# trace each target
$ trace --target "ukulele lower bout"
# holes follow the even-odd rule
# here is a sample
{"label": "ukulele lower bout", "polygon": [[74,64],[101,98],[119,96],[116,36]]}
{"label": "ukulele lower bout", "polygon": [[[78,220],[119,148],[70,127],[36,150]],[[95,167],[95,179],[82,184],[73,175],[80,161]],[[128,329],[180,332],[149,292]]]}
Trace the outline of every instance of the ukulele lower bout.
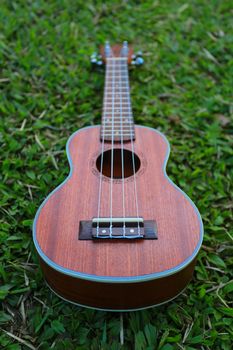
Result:
{"label": "ukulele lower bout", "polygon": [[[149,128],[136,126],[133,152],[138,156],[140,162],[136,177],[139,217],[136,213],[134,176],[127,176],[124,183],[125,209],[126,216],[122,216],[122,180],[118,175],[110,182],[106,172],[101,180],[98,168],[98,156],[97,150],[101,150],[101,142],[99,136],[100,126],[81,129],[72,135],[67,144],[67,153],[70,165],[70,173],[67,179],[46,198],[37,212],[33,227],[33,237],[45,278],[52,290],[65,299],[81,305],[108,310],[133,310],[152,306],[168,301],[180,293],[191,279],[197,254],[200,248],[203,236],[202,222],[198,210],[190,199],[167,177],[165,168],[169,153],[169,145],[165,137],[157,131]],[[142,218],[141,232],[143,237],[128,239],[106,237],[110,232],[108,222],[99,222],[99,227],[109,232],[102,232],[105,237],[97,238],[97,222],[92,218],[110,218]],[[89,238],[80,236],[80,226],[82,232],[82,225],[88,225]],[[118,230],[117,235],[122,235],[122,221],[116,221],[111,224]],[[143,235],[149,226],[156,239],[145,239]],[[100,180],[102,188],[100,217],[98,216],[99,190]],[[109,206],[111,195],[111,185],[113,189],[112,216],[110,216]],[[124,143],[124,149],[132,152],[132,142]],[[137,229],[136,220],[132,223],[130,221],[124,224],[131,230],[131,224]],[[120,144],[114,144],[115,149],[120,149]],[[111,146],[106,144],[104,152]]]}

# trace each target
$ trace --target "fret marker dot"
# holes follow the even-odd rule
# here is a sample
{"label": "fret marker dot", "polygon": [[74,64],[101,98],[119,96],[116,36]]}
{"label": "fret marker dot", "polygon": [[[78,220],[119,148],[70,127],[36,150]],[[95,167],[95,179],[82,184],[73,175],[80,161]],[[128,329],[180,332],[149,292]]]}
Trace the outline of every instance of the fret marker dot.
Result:
{"label": "fret marker dot", "polygon": [[102,230],[102,233],[106,233],[106,230]]}
{"label": "fret marker dot", "polygon": [[130,233],[133,233],[134,231],[134,229],[130,229]]}

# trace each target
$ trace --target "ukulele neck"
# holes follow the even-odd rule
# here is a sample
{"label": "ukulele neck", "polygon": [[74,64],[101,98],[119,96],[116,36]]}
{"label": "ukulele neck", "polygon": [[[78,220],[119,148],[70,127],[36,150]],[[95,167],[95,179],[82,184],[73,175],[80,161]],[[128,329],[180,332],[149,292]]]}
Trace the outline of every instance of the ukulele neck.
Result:
{"label": "ukulele neck", "polygon": [[101,130],[101,141],[122,142],[133,141],[135,137],[134,123],[131,106],[129,81],[128,72],[128,65],[127,58],[121,57],[109,57],[106,62],[105,85],[103,107]]}

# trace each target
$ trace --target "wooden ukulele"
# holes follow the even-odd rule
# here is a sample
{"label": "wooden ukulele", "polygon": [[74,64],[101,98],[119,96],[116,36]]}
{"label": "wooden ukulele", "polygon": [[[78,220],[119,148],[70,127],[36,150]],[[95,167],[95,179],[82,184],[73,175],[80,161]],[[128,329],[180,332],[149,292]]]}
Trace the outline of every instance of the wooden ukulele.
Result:
{"label": "wooden ukulele", "polygon": [[169,144],[165,136],[158,131],[148,127],[134,125],[130,100],[128,73],[128,65],[131,61],[132,51],[124,41],[123,47],[106,44],[102,54],[106,67],[103,113],[101,125],[86,127],[74,133],[69,139],[67,145],[67,153],[70,166],[70,175],[44,201],[37,212],[33,227],[34,242],[45,278],[50,288],[62,298],[80,305],[100,309],[120,311],[140,309],[160,304],[172,299],[181,293],[191,279],[197,255],[203,239],[203,229],[201,217],[196,207],[189,197],[170,180],[166,173],[166,165],[169,155]]}

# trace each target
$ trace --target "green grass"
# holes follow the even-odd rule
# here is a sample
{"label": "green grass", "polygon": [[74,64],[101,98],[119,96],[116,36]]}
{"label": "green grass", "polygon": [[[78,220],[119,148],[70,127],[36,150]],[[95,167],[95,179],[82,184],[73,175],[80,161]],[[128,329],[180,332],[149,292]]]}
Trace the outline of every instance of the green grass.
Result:
{"label": "green grass", "polygon": [[231,1],[224,0],[156,1],[107,1],[104,5],[101,1],[61,0],[0,0],[0,90],[1,165],[0,200],[1,221],[0,242],[0,349],[12,350],[27,349],[121,349],[119,337],[120,327],[120,314],[100,312],[78,308],[62,301],[51,293],[45,285],[32,241],[31,224],[37,208],[48,193],[68,175],[68,164],[65,152],[66,141],[70,134],[79,128],[100,122],[104,74],[92,71],[89,61],[89,55],[108,38],[112,43],[127,40],[144,52],[145,66],[131,73],[132,100],[135,119],[137,123],[157,128],[166,134],[171,144],[172,151],[168,169],[169,175],[196,203],[202,215],[205,229],[204,244],[199,255],[193,280],[183,294],[170,304],[144,311],[124,314],[124,349],[195,350],[230,350],[233,335],[232,324],[232,234],[230,230],[232,202],[230,198],[233,160],[230,133],[232,129],[232,113],[231,94],[233,85],[232,78],[232,12]]}

